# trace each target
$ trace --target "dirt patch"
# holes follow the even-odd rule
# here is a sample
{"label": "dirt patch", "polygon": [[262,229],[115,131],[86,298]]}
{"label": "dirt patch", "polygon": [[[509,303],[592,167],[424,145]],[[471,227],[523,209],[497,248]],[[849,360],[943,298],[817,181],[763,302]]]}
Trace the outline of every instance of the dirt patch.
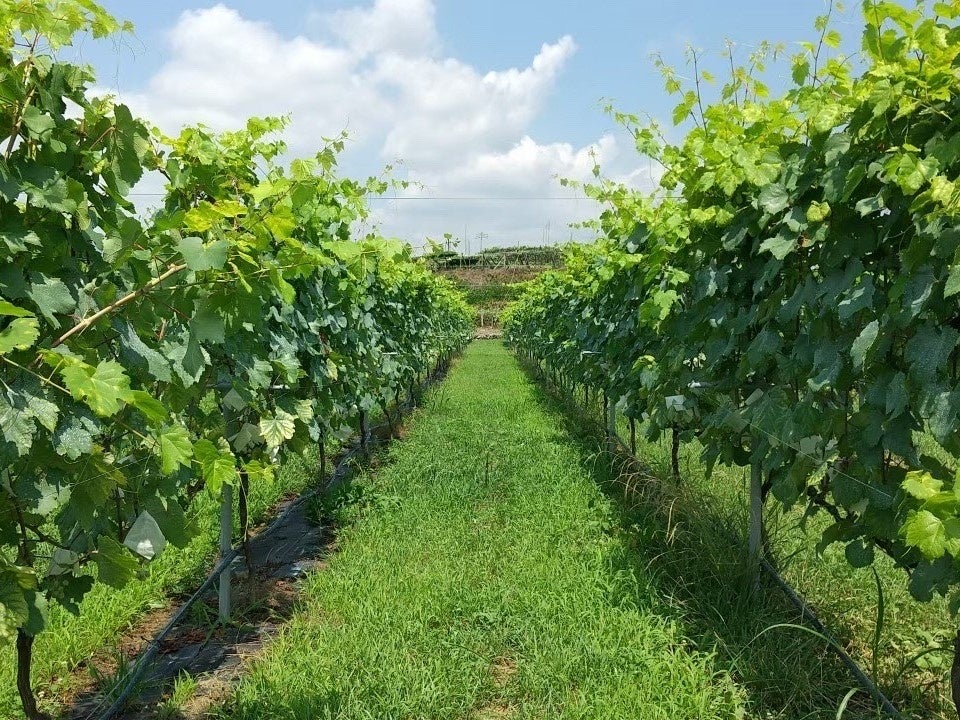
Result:
{"label": "dirt patch", "polygon": [[487,704],[475,710],[471,717],[474,720],[500,720],[511,717],[514,712],[513,706],[504,702],[499,701]]}
{"label": "dirt patch", "polygon": [[515,660],[508,656],[501,656],[494,661],[491,667],[491,672],[495,685],[499,688],[504,688],[515,675],[517,671],[517,664]]}
{"label": "dirt patch", "polygon": [[152,640],[165,627],[176,610],[179,603],[172,599],[164,607],[149,611],[139,619],[127,635],[122,638],[119,645],[110,652],[104,650],[78,664],[70,675],[63,678],[54,678],[53,682],[58,688],[58,700],[68,707],[77,705],[96,691],[102,679],[108,679],[118,677],[122,666],[141,654]]}
{"label": "dirt patch", "polygon": [[[233,622],[227,626],[212,626],[217,614],[217,598],[211,595],[196,606],[189,617],[161,642],[158,654],[136,691],[137,699],[116,717],[128,720],[147,720],[166,716],[169,712],[164,706],[173,693],[178,679],[188,675],[197,683],[188,697],[177,709],[178,720],[204,717],[209,710],[222,702],[245,671],[249,663],[280,630],[282,626],[297,610],[301,579],[307,572],[322,569],[325,557],[336,548],[327,535],[322,535],[325,545],[314,553],[319,558],[306,565],[300,553],[292,553],[290,562],[257,565],[251,573],[242,566],[235,567],[236,580],[232,586]],[[105,707],[103,688],[90,688],[86,696],[79,699],[67,717],[71,720],[85,720],[99,715]],[[263,560],[270,555],[251,545],[251,556]],[[102,669],[113,671],[106,678],[118,677],[116,663]],[[156,624],[157,631],[167,623]],[[278,546],[285,546],[282,537]]]}

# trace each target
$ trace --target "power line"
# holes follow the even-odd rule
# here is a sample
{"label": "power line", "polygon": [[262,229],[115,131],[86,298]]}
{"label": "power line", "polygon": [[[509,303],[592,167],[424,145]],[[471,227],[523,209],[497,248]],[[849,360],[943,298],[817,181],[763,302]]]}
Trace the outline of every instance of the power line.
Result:
{"label": "power line", "polygon": [[[388,202],[399,201],[446,201],[455,202],[466,201],[473,202],[496,201],[515,201],[519,202],[540,201],[559,201],[578,202],[591,200],[591,198],[581,197],[533,196],[522,197],[518,196],[409,196],[400,197],[372,196],[365,198],[369,201],[384,201]],[[128,196],[141,197],[165,197],[165,193],[152,193],[134,192]]]}

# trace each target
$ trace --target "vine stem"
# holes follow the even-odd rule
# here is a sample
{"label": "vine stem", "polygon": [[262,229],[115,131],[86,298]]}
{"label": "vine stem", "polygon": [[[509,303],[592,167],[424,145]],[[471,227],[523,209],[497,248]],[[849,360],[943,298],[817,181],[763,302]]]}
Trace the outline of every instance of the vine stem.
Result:
{"label": "vine stem", "polygon": [[53,346],[55,347],[63,343],[71,337],[84,331],[99,320],[163,283],[167,279],[187,268],[185,262],[171,266],[162,274],[150,282],[81,321],[54,341]]}
{"label": "vine stem", "polygon": [[[11,135],[5,153],[5,157],[9,158],[12,153],[21,129],[24,115],[32,100],[36,89],[36,84],[30,88],[11,131]],[[37,46],[41,37],[40,33],[37,33],[32,42],[29,49],[29,55],[25,62],[24,74],[27,82],[31,73]]]}
{"label": "vine stem", "polygon": [[834,0],[830,0],[828,10],[826,14],[827,21],[820,35],[818,46],[813,58],[814,62],[813,69],[812,84],[815,88],[817,84],[817,78],[819,71],[819,60],[823,47],[825,38],[828,31],[830,19],[832,18],[834,7]]}
{"label": "vine stem", "polygon": [[701,122],[704,130],[706,130],[706,125],[707,123],[702,102],[701,84],[697,52],[695,48],[691,48],[691,52],[694,69],[694,77],[697,99],[697,103],[700,113]]}

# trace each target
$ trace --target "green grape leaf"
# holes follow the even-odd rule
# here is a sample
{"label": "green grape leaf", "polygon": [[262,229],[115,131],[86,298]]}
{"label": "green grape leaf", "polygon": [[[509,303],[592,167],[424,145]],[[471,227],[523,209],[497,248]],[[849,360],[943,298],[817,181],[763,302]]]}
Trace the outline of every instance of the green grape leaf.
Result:
{"label": "green grape leaf", "polygon": [[83,455],[88,454],[93,450],[95,437],[99,432],[99,428],[93,418],[74,413],[64,419],[57,428],[53,436],[54,449],[59,454],[71,460],[76,460]]}
{"label": "green grape leaf", "polygon": [[27,410],[18,408],[8,402],[4,395],[0,393],[0,432],[5,440],[13,444],[21,455],[27,455],[32,447],[34,434],[36,433],[36,425],[31,414]]}
{"label": "green grape leaf", "polygon": [[33,317],[34,313],[14,305],[6,300],[0,300],[0,316],[9,316],[21,318],[26,317]]}
{"label": "green grape leaf", "polygon": [[27,618],[23,626],[24,631],[31,636],[36,636],[43,632],[47,627],[49,622],[49,604],[45,594],[32,590],[27,590],[24,595],[28,610]]}
{"label": "green grape leaf", "polygon": [[145,344],[138,335],[130,322],[117,319],[113,324],[114,329],[118,332],[121,346],[125,352],[131,356],[140,367],[145,367],[154,379],[163,382],[170,382],[172,376],[169,361],[164,355]]}
{"label": "green grape leaf", "polygon": [[862,539],[858,539],[848,543],[845,547],[845,556],[849,564],[855,568],[864,568],[869,566],[873,563],[874,557],[874,547],[872,543],[866,542]]}
{"label": "green grape leaf", "polygon": [[806,212],[806,217],[809,223],[823,222],[831,213],[831,208],[828,202],[820,202],[814,201],[808,208]]}
{"label": "green grape leaf", "polygon": [[171,345],[168,354],[173,362],[174,370],[181,379],[186,387],[190,387],[200,380],[209,362],[210,357],[193,333],[189,333],[186,338],[186,342]]}
{"label": "green grape leaf", "polygon": [[932,405],[929,420],[930,431],[937,440],[942,443],[947,443],[956,430],[960,419],[960,392],[944,392],[936,395],[936,398]]}
{"label": "green grape leaf", "polygon": [[10,566],[4,567],[4,563],[0,560],[0,644],[4,641],[12,641],[16,635],[17,630],[26,623],[30,615],[30,605],[27,596],[31,589],[23,586],[23,573]]}
{"label": "green grape leaf", "polygon": [[161,402],[146,392],[137,390],[139,391],[131,391],[129,395],[129,403],[141,411],[149,423],[154,426],[162,425],[169,417],[169,411]]}
{"label": "green grape leaf", "polygon": [[766,239],[760,246],[759,250],[762,252],[769,252],[778,260],[782,260],[797,248],[797,239],[784,230],[776,236]]}
{"label": "green grape leaf", "polygon": [[[202,201],[195,207],[190,209],[184,216],[184,224],[191,232],[200,233],[206,232],[217,225],[224,219],[224,215],[218,211],[216,207],[207,201]],[[199,240],[199,238],[186,238],[190,240]]]}
{"label": "green grape leaf", "polygon": [[926,500],[931,498],[941,492],[943,485],[942,481],[936,479],[925,471],[912,471],[907,473],[906,477],[902,484],[903,490],[913,497],[919,500]]}
{"label": "green grape leaf", "polygon": [[228,448],[224,449],[219,448],[213,443],[208,440],[200,440],[195,445],[194,449],[196,461],[200,464],[202,476],[208,489],[215,495],[219,493],[224,484],[234,485],[238,479],[238,475],[235,458]]}
{"label": "green grape leaf", "polygon": [[242,452],[257,444],[264,442],[258,426],[250,423],[244,423],[236,434],[231,440],[232,445],[238,452]]}
{"label": "green grape leaf", "polygon": [[934,560],[944,555],[946,551],[946,533],[943,523],[932,513],[926,510],[910,511],[902,529],[902,532],[907,544],[920,550],[927,559]]}
{"label": "green grape leaf", "polygon": [[956,264],[951,266],[945,285],[943,295],[945,299],[951,297],[959,292],[960,292],[960,264]]}
{"label": "green grape leaf", "polygon": [[867,354],[876,342],[879,332],[879,322],[875,320],[866,326],[853,343],[851,347],[851,356],[855,368],[863,368]]}
{"label": "green grape leaf", "polygon": [[63,281],[59,279],[39,275],[37,281],[32,282],[27,293],[29,298],[34,302],[42,315],[55,327],[61,327],[54,315],[72,312],[76,307],[76,301]]}
{"label": "green grape leaf", "polygon": [[67,366],[60,371],[66,386],[75,399],[85,402],[94,413],[103,417],[113,416],[130,401],[130,381],[122,365],[112,360],[102,361],[94,368],[77,360],[70,359]]}
{"label": "green grape leaf", "polygon": [[178,243],[177,248],[183,257],[188,268],[193,271],[205,271],[222,269],[226,263],[228,246],[226,241],[216,241],[205,244],[200,237],[185,237]]}
{"label": "green grape leaf", "polygon": [[18,500],[24,508],[35,514],[45,516],[52,516],[54,512],[68,503],[72,494],[71,486],[65,477],[59,472],[49,471],[45,476],[35,477],[25,477],[21,476],[15,484],[15,489]]}
{"label": "green grape leaf", "polygon": [[790,198],[786,188],[782,184],[776,183],[772,183],[763,187],[760,192],[758,198],[759,206],[766,212],[771,215],[776,215],[783,211],[789,206]]}
{"label": "green grape leaf", "polygon": [[904,153],[898,157],[894,156],[886,167],[905,194],[910,195],[916,194],[930,179],[936,175],[940,165],[935,158],[921,158],[917,155],[912,153]]}
{"label": "green grape leaf", "polygon": [[137,575],[138,563],[136,559],[127,548],[108,536],[100,536],[97,549],[94,557],[98,570],[98,580],[112,587],[119,589],[123,587]]}
{"label": "green grape leaf", "polygon": [[886,205],[882,194],[873,197],[865,198],[857,202],[855,208],[858,213],[863,217],[885,209]]}
{"label": "green grape leaf", "polygon": [[902,372],[898,372],[891,380],[888,386],[886,394],[886,411],[888,416],[895,417],[901,414],[906,408],[909,401],[909,397],[906,385],[906,377]]}
{"label": "green grape leaf", "polygon": [[810,64],[805,55],[798,55],[794,60],[792,64],[792,70],[791,75],[795,84],[800,85],[804,84],[810,73]]}
{"label": "green grape leaf", "polygon": [[910,375],[923,382],[931,382],[941,368],[945,367],[960,337],[956,330],[948,326],[938,328],[926,323],[919,327],[914,335],[907,343],[905,357],[909,364]]}
{"label": "green grape leaf", "polygon": [[58,126],[55,119],[49,115],[42,112],[39,108],[34,105],[28,105],[23,111],[21,119],[22,124],[32,138],[41,140]]}
{"label": "green grape leaf", "polygon": [[223,343],[225,339],[225,325],[223,319],[208,308],[199,308],[190,321],[190,327],[191,333],[199,342]]}
{"label": "green grape leaf", "polygon": [[278,410],[273,418],[265,417],[261,419],[259,427],[260,433],[269,448],[274,449],[279,447],[287,440],[293,437],[295,433],[295,417],[292,415],[282,410]]}
{"label": "green grape leaf", "polygon": [[193,456],[193,446],[186,428],[179,425],[171,425],[162,429],[156,437],[155,452],[159,455],[161,466],[161,472],[165,475],[170,475],[176,472],[181,466],[188,467]]}
{"label": "green grape leaf", "polygon": [[26,350],[33,346],[40,335],[38,319],[31,317],[21,317],[13,320],[4,330],[0,331],[0,355],[6,354],[14,350]]}

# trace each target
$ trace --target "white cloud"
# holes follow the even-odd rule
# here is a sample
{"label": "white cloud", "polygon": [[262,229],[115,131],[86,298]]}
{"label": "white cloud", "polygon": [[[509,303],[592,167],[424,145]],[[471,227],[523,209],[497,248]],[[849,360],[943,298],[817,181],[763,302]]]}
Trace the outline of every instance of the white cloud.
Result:
{"label": "white cloud", "polygon": [[396,89],[401,99],[396,117],[387,135],[383,151],[389,157],[401,157],[410,164],[464,161],[472,154],[506,149],[521,136],[541,110],[564,64],[575,51],[574,41],[567,35],[554,44],[544,44],[529,68],[492,71],[481,76],[475,69],[454,59],[404,58],[386,56],[378,64],[374,75],[381,84]]}
{"label": "white cloud", "polygon": [[440,41],[436,31],[434,6],[432,0],[378,0],[372,10],[359,7],[337,11],[329,15],[313,14],[313,23],[329,28],[338,37],[343,40],[350,50],[362,57],[384,54],[394,54],[411,57],[430,56],[439,50]]}
{"label": "white cloud", "polygon": [[121,97],[138,112],[173,134],[183,125],[203,122],[217,129],[239,128],[250,115],[292,114],[293,122],[287,136],[292,155],[312,155],[322,138],[347,129],[352,139],[344,170],[354,174],[377,174],[380,164],[401,159],[408,178],[423,184],[427,196],[519,198],[486,202],[418,201],[378,202],[376,216],[387,231],[419,244],[423,236],[473,226],[477,231],[496,232],[503,243],[539,241],[545,224],[564,236],[566,223],[596,214],[596,207],[586,200],[553,201],[531,199],[571,195],[558,184],[557,176],[589,179],[594,153],[605,163],[618,161],[619,147],[610,135],[585,148],[564,143],[538,143],[529,133],[577,48],[569,35],[543,45],[526,67],[487,71],[442,54],[433,0],[377,0],[370,4],[305,18],[305,27],[323,28],[323,37],[285,36],[266,23],[251,21],[223,4],[185,12],[168,34],[166,61],[141,89]]}

